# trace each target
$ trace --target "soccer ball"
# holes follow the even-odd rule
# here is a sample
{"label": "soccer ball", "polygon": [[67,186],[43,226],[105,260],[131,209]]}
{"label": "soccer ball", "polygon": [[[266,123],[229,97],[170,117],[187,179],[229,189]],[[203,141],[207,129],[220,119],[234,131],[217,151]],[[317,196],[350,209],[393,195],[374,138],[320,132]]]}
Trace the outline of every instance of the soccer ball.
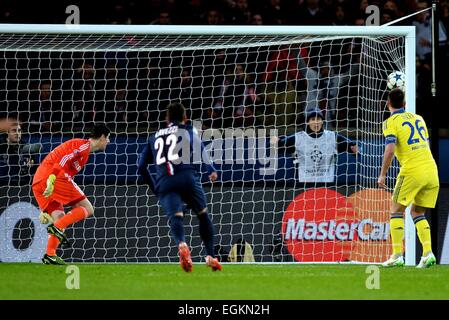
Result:
{"label": "soccer ball", "polygon": [[404,90],[405,86],[405,75],[404,73],[399,71],[396,71],[388,75],[387,81],[387,85],[388,89],[393,90],[391,89],[399,88],[402,90]]}

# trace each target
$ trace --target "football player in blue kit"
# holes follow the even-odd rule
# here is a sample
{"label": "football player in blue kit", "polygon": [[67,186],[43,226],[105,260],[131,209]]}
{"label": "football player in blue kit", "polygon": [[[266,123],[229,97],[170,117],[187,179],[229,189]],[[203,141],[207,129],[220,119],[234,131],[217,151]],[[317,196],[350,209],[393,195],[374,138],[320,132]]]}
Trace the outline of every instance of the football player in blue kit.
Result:
{"label": "football player in blue kit", "polygon": [[[223,269],[214,255],[214,228],[207,210],[206,198],[200,180],[199,167],[202,161],[206,166],[210,179],[213,183],[217,178],[217,173],[206,152],[203,144],[198,136],[195,128],[187,124],[186,110],[182,104],[175,102],[168,106],[166,115],[167,127],[159,130],[151,136],[139,158],[138,171],[144,181],[158,198],[161,205],[169,220],[170,229],[173,237],[177,244],[181,267],[187,272],[192,272],[193,266],[190,250],[185,240],[183,220],[185,203],[196,214],[199,220],[199,232],[207,253],[206,260],[206,265],[214,271]],[[156,177],[153,181],[148,165],[156,165]]]}

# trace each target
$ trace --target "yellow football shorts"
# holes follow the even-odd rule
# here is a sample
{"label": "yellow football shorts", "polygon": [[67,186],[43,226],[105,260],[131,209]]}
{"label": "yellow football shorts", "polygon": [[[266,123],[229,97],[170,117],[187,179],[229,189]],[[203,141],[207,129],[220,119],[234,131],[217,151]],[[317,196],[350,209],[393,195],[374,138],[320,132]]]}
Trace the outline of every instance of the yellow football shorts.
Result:
{"label": "yellow football shorts", "polygon": [[439,179],[437,173],[430,173],[426,175],[405,175],[399,174],[397,178],[395,187],[392,198],[394,202],[405,206],[409,206],[412,203],[418,206],[428,208],[434,208],[438,197],[439,189]]}

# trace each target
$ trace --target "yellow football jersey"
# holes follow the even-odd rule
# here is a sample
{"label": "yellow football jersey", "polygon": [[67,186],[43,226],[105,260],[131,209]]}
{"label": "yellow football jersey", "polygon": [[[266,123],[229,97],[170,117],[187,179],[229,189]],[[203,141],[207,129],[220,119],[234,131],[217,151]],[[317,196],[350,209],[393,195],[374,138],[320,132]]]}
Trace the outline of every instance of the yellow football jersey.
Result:
{"label": "yellow football jersey", "polygon": [[383,122],[383,133],[386,140],[386,144],[391,143],[396,143],[395,155],[399,162],[401,167],[400,174],[407,174],[412,173],[420,174],[424,173],[423,169],[437,169],[436,164],[432,155],[429,144],[429,136],[425,122],[421,116],[410,112],[406,112],[404,109],[400,109],[392,114],[389,118]]}

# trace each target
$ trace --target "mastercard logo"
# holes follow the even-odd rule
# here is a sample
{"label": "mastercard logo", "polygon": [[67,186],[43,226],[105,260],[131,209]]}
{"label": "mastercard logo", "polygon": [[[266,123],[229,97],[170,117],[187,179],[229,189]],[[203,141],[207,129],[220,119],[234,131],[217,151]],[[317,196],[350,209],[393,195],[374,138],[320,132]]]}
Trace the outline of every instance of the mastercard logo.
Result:
{"label": "mastercard logo", "polygon": [[384,261],[390,255],[389,234],[389,209],[391,194],[383,190],[377,189],[368,189],[355,192],[350,197],[346,197],[336,191],[325,188],[317,188],[301,193],[289,204],[283,216],[282,225],[282,235],[288,250],[298,262],[338,262],[345,261],[378,262]]}

